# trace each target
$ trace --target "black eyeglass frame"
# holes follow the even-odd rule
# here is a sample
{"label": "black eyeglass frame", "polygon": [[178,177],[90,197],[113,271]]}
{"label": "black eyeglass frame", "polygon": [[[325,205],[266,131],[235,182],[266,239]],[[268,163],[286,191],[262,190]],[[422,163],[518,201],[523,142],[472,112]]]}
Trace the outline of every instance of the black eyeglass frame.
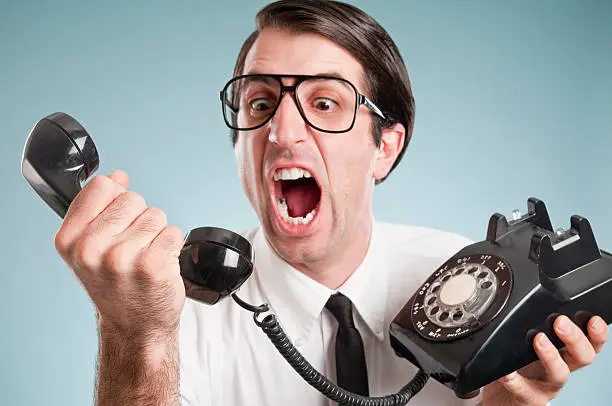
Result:
{"label": "black eyeglass frame", "polygon": [[[285,94],[291,92],[295,103],[302,118],[309,126],[319,131],[327,133],[344,133],[350,131],[354,126],[356,119],[359,106],[363,104],[370,110],[384,120],[386,117],[378,107],[364,95],[360,93],[354,85],[349,81],[341,77],[325,75],[301,75],[279,74],[249,74],[237,76],[230,79],[220,92],[220,98],[222,105],[222,111],[225,123],[230,128],[237,131],[250,131],[261,127],[268,123],[274,116]],[[310,122],[307,117],[297,96],[297,89],[300,84],[309,79],[332,79],[341,81],[347,84],[353,89],[356,99],[355,108],[352,122],[348,128],[343,130],[327,130],[319,127]],[[235,82],[241,79],[248,78],[255,78],[258,77],[276,79],[280,85],[280,93],[277,102],[268,118],[261,123],[253,127],[243,128],[233,126],[228,119],[225,109],[227,107],[236,114],[239,113],[234,107],[227,103],[230,99],[224,97],[229,87]],[[295,79],[295,83],[291,86],[285,86],[282,81],[283,78],[290,78]]]}

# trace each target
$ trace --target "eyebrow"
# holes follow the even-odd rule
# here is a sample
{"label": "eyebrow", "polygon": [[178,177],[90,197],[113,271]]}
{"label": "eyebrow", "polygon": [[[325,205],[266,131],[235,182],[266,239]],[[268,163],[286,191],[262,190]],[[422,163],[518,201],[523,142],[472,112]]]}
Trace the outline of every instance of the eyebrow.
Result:
{"label": "eyebrow", "polygon": [[[366,78],[362,76],[362,77],[357,79],[357,83],[352,82],[343,75],[335,71],[324,71],[311,75],[301,75],[304,76],[326,76],[340,78],[348,81],[356,86],[358,92],[362,93],[361,86],[367,86],[367,82]],[[278,74],[262,73],[262,71],[256,69],[242,73],[245,75],[271,75],[284,76],[282,75],[292,76],[292,74]],[[293,76],[301,76],[297,74]]]}
{"label": "eyebrow", "polygon": [[317,74],[317,76],[330,76],[340,78],[347,80],[344,76],[336,71],[328,71],[326,72],[322,72]]}
{"label": "eyebrow", "polygon": [[336,71],[327,71],[321,72],[314,74],[303,75],[297,74],[277,74],[265,73],[259,70],[251,70],[253,71],[248,71],[243,74],[246,75],[261,75],[284,76],[327,76],[339,78],[347,80],[344,76]]}

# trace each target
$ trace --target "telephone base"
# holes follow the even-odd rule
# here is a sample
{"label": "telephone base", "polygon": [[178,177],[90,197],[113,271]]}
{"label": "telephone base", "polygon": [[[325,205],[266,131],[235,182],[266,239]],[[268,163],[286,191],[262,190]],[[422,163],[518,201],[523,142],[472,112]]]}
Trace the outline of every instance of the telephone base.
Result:
{"label": "telephone base", "polygon": [[538,332],[544,332],[558,349],[564,345],[553,331],[553,321],[563,313],[586,332],[587,321],[594,315],[602,317],[608,325],[612,322],[612,255],[598,248],[587,220],[578,216],[572,216],[570,230],[553,232],[543,202],[530,198],[529,205],[532,210],[522,218],[507,222],[502,215],[492,215],[486,240],[465,247],[434,272],[398,313],[390,326],[391,343],[397,355],[406,359],[455,392],[458,397],[465,398],[486,385],[537,360],[537,356],[533,348],[533,339]]}

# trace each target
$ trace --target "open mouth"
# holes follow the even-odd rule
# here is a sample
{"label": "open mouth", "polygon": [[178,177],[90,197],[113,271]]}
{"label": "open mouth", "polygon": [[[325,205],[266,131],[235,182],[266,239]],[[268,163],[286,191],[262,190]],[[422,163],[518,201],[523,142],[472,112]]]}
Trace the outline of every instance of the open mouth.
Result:
{"label": "open mouth", "polygon": [[312,175],[308,170],[297,168],[283,168],[276,171],[273,176],[274,184],[274,199],[281,217],[286,223],[294,225],[304,224],[309,224],[315,216],[317,212],[321,196],[321,189]]}

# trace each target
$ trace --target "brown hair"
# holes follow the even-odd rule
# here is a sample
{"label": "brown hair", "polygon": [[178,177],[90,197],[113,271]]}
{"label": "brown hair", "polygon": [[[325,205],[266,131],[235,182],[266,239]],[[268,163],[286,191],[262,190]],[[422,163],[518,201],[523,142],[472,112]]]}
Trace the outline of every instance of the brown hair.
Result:
{"label": "brown hair", "polygon": [[[398,123],[402,124],[406,131],[404,144],[390,172],[397,166],[402,157],[411,138],[414,122],[415,106],[407,70],[397,47],[385,29],[370,16],[354,6],[339,1],[317,0],[281,0],[270,4],[260,10],[256,17],[256,29],[245,41],[240,50],[234,70],[234,77],[243,74],[246,57],[261,31],[267,28],[283,29],[297,34],[312,33],[323,36],[344,48],[360,62],[364,71],[365,92],[382,111],[387,119],[373,115],[373,136],[376,147],[380,145],[383,129]],[[232,130],[232,143],[237,141],[238,131]]]}

